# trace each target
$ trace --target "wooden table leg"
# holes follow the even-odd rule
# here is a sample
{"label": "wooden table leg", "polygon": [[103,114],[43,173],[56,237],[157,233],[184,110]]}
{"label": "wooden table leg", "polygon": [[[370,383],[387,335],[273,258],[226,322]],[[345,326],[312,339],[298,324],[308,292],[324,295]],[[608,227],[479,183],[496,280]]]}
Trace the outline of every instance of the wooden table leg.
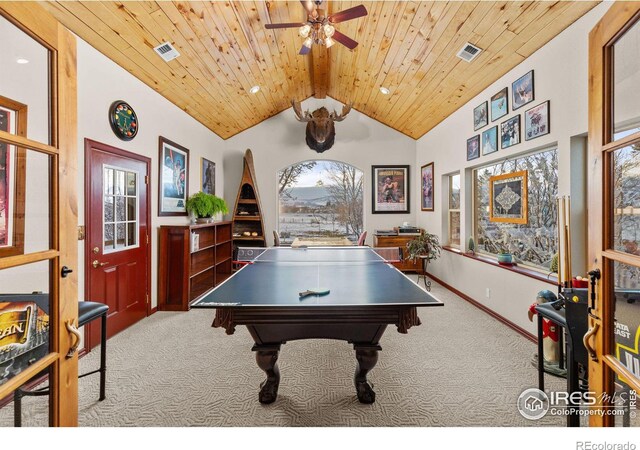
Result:
{"label": "wooden table leg", "polygon": [[277,365],[278,355],[280,349],[280,345],[254,345],[252,350],[256,352],[256,357],[257,365],[266,373],[267,377],[260,385],[259,399],[260,403],[267,404],[273,403],[276,399],[280,380],[280,376],[279,369]]}
{"label": "wooden table leg", "polygon": [[378,352],[382,348],[378,345],[365,344],[367,345],[354,344],[354,348],[356,352],[357,365],[354,380],[358,399],[361,403],[370,404],[375,402],[375,393],[366,378],[369,371],[374,368],[378,360]]}

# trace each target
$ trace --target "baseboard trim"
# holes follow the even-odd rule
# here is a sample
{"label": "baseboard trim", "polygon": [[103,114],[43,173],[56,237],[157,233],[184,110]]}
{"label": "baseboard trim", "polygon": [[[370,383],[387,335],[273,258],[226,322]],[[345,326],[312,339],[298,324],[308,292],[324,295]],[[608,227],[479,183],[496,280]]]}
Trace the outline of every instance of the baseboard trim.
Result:
{"label": "baseboard trim", "polygon": [[537,337],[494,311],[448,284],[432,274],[428,274],[428,277],[471,304],[489,315],[515,331],[527,339],[534,343],[537,343]]}
{"label": "baseboard trim", "polygon": [[150,316],[158,311],[158,308],[156,307],[152,307],[149,312],[148,316]]}

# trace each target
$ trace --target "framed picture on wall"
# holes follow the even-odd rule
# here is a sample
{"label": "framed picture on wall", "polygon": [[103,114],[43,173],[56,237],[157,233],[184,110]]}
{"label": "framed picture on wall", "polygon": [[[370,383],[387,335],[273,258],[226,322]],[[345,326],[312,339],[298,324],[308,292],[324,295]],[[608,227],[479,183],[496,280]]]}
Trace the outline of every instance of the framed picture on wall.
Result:
{"label": "framed picture on wall", "polygon": [[434,162],[421,166],[421,211],[434,211]]}
{"label": "framed picture on wall", "polygon": [[488,103],[485,101],[480,105],[474,108],[474,132],[481,128],[488,124]]}
{"label": "framed picture on wall", "polygon": [[201,160],[201,188],[202,192],[209,194],[215,195],[215,163],[203,157]]}
{"label": "framed picture on wall", "polygon": [[527,189],[528,185],[527,171],[520,171],[490,177],[489,182],[489,197],[490,201],[489,220],[492,222],[498,222],[520,224],[526,224],[528,221],[528,206],[527,197],[528,193]]}
{"label": "framed picture on wall", "polygon": [[[26,150],[4,142],[0,142],[0,257],[14,256],[24,254],[24,229],[26,182]],[[0,95],[0,130],[10,134],[26,137],[27,131],[27,105],[15,101]]]}
{"label": "framed picture on wall", "polygon": [[186,201],[188,194],[188,182],[189,150],[161,136],[159,139],[159,203],[158,216],[187,216]]}
{"label": "framed picture on wall", "polygon": [[534,101],[534,72],[532,70],[512,83],[512,109],[515,110],[533,101]]}
{"label": "framed picture on wall", "polygon": [[520,143],[521,141],[521,128],[520,115],[511,118],[506,121],[501,123],[501,148],[504,149]]}
{"label": "framed picture on wall", "polygon": [[482,133],[481,145],[482,149],[482,155],[487,155],[496,152],[498,149],[497,126],[495,126],[487,130]]}
{"label": "framed picture on wall", "polygon": [[409,178],[410,166],[406,165],[386,165],[382,166],[372,166],[372,214],[405,214],[410,212],[410,201]]}
{"label": "framed picture on wall", "polygon": [[525,140],[531,140],[550,133],[550,102],[547,101],[524,112],[525,122]]}
{"label": "framed picture on wall", "polygon": [[474,159],[479,158],[480,154],[480,137],[481,136],[477,135],[467,140],[467,162]]}
{"label": "framed picture on wall", "polygon": [[491,121],[494,121],[508,114],[508,88],[505,88],[500,91],[491,97],[490,105],[491,111]]}

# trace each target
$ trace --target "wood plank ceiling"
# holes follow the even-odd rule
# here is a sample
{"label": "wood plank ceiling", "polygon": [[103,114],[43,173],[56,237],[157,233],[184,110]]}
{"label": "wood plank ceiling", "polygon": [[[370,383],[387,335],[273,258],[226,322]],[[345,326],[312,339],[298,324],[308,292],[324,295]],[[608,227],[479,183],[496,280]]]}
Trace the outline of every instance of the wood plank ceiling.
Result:
{"label": "wood plank ceiling", "polygon": [[[265,30],[264,23],[303,22],[305,14],[298,1],[124,1],[39,2],[72,31],[223,138],[228,138],[288,108],[292,98],[302,100],[314,95],[321,99],[327,95],[345,103],[352,102],[355,109],[415,139],[423,135],[594,7],[599,2],[577,1],[478,1],[368,1],[362,2],[330,1],[323,6],[331,13],[363,3],[369,12],[368,16],[339,24],[335,27],[361,44],[352,52],[338,43],[329,49],[314,45],[311,55],[298,56],[302,40],[295,29]],[[164,41],[170,41],[182,55],[167,64],[152,49]],[[471,64],[458,59],[455,53],[468,41],[484,50]],[[255,84],[262,88],[256,95],[247,92]],[[379,93],[381,85],[390,89],[390,96]]]}

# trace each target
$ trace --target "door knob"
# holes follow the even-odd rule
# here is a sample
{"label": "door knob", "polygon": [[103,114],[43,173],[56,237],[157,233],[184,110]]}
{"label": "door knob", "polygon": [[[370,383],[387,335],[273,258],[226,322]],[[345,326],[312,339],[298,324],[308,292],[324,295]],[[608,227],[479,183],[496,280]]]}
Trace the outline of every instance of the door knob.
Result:
{"label": "door knob", "polygon": [[102,263],[97,260],[95,260],[92,262],[92,266],[95,268],[102,267],[110,263],[106,262],[102,262]]}
{"label": "door knob", "polygon": [[74,271],[66,266],[63,266],[61,269],[61,276],[62,278],[66,278],[69,274],[73,272]]}

